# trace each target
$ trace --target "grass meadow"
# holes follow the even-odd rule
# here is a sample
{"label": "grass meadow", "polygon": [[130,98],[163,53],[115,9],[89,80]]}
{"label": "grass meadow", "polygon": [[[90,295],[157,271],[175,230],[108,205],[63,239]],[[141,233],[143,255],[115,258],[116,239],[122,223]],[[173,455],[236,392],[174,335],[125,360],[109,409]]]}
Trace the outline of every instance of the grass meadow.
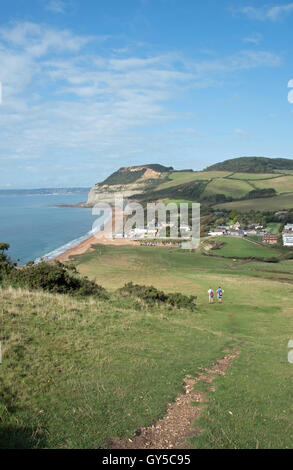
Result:
{"label": "grass meadow", "polygon": [[230,179],[227,183],[227,179],[218,178],[213,180],[206,186],[203,196],[207,196],[219,194],[223,194],[228,197],[236,198],[240,198],[244,196],[255,188],[246,181]]}
{"label": "grass meadow", "polygon": [[271,248],[243,238],[221,237],[217,237],[217,241],[223,242],[224,246],[214,251],[211,251],[211,254],[215,256],[223,256],[229,258],[242,258],[257,257],[261,257],[265,258],[274,257],[278,255],[278,250]]}
{"label": "grass meadow", "polygon": [[[217,204],[214,208],[230,210],[236,209],[243,213],[252,210],[259,211],[289,209],[293,208],[293,177],[291,172],[259,173],[255,174],[251,173],[236,173],[221,171],[209,171],[193,172],[183,171],[181,172],[174,172],[169,175],[168,180],[160,184],[157,188],[159,190],[166,190],[170,187],[170,191],[177,186],[198,181],[206,181],[206,186],[200,196],[202,200],[221,194],[229,198],[235,199],[235,201]],[[273,188],[277,194],[272,197],[268,197],[252,199],[245,199],[249,192],[256,190],[267,190]],[[169,199],[174,198],[171,194]]]}
{"label": "grass meadow", "polygon": [[169,180],[159,185],[157,189],[162,189],[169,188],[186,183],[192,182],[193,181],[208,180],[227,177],[231,174],[231,172],[219,171],[215,171],[187,172],[181,171],[183,172],[174,172],[169,175]]}
{"label": "grass meadow", "polygon": [[[194,448],[292,448],[293,407],[292,402],[293,365],[288,362],[288,341],[293,338],[293,261],[289,260],[274,265],[260,262],[210,256],[178,249],[96,245],[92,252],[76,257],[75,262],[80,272],[107,288],[110,292],[110,300],[85,299],[7,288],[0,291],[0,314],[3,361],[1,366],[0,447],[105,448],[110,437],[131,438],[138,427],[149,425],[165,414],[167,406],[183,389],[183,379],[187,374],[196,375],[202,367],[209,367],[228,350],[237,347],[240,352],[225,376],[215,378],[216,391],[207,390],[207,400],[199,421],[201,432],[189,440]],[[129,281],[157,287],[166,291],[197,295],[198,308],[194,312],[170,307],[146,306],[140,299],[120,296],[117,289]],[[220,284],[224,290],[223,304],[208,305],[207,291],[210,286],[216,289]]]}
{"label": "grass meadow", "polygon": [[293,208],[293,192],[279,195],[273,197],[261,198],[247,200],[233,201],[231,202],[218,204],[213,207],[216,209],[224,209],[230,211],[235,209],[240,212],[249,212],[250,210],[257,211],[273,211],[284,210]]}

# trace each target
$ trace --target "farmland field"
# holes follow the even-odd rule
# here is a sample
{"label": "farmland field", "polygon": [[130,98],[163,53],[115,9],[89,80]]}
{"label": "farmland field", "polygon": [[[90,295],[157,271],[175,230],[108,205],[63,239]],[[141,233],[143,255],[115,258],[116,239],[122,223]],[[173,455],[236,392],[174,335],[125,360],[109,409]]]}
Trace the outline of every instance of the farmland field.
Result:
{"label": "farmland field", "polygon": [[234,258],[265,257],[271,257],[279,255],[277,249],[271,249],[265,246],[260,245],[242,238],[224,237],[217,237],[217,241],[220,241],[226,243],[223,247],[217,250],[213,250],[211,253],[214,255],[217,255]]}
{"label": "farmland field", "polygon": [[261,189],[274,188],[279,194],[293,191],[293,176],[281,176],[281,177],[265,180],[259,180],[257,181],[256,186]]}
{"label": "farmland field", "polygon": [[222,209],[231,210],[236,209],[240,212],[249,212],[250,210],[259,211],[276,211],[284,209],[289,209],[293,208],[293,193],[279,195],[275,197],[261,198],[250,200],[234,201],[226,203],[220,204],[215,205],[215,208]]}
{"label": "farmland field", "polygon": [[274,178],[277,176],[279,176],[274,173],[255,173],[257,174],[251,173],[234,173],[229,176],[229,179],[241,179],[249,181],[256,180],[262,180]]}
{"label": "farmland field", "polygon": [[169,177],[172,180],[163,183],[159,185],[157,189],[162,189],[172,187],[193,181],[208,180],[215,178],[220,178],[228,176],[231,172],[211,171],[206,172],[202,171],[203,172],[177,172],[171,173]]}
{"label": "farmland field", "polygon": [[206,187],[203,196],[207,196],[217,194],[223,194],[226,196],[234,198],[240,198],[244,196],[249,192],[255,188],[245,181],[218,178],[211,181]]}
{"label": "farmland field", "polygon": [[[270,198],[251,199],[237,202],[223,203],[215,207],[226,208],[224,204],[229,204],[227,208],[236,208],[245,211],[251,207],[255,210],[285,209],[293,207],[291,193],[293,194],[293,175],[281,173],[261,173],[257,174],[251,173],[235,173],[219,171],[186,172],[172,172],[169,177],[170,181],[166,181],[160,184],[154,191],[154,195],[157,190],[164,190],[195,181],[207,181],[207,184],[200,197],[201,201],[208,197],[221,194],[234,199],[242,199],[251,191],[259,189],[259,190],[274,189],[277,195]],[[188,187],[185,194],[185,198],[188,199]],[[279,195],[288,197],[278,199]],[[174,199],[171,195],[169,199]]]}
{"label": "farmland field", "polygon": [[165,203],[163,204],[168,204],[173,203],[177,204],[177,205],[181,203],[188,203],[189,205],[193,203],[194,203],[194,201],[183,199],[165,199],[161,201]]}
{"label": "farmland field", "polygon": [[280,223],[268,223],[267,225],[270,229],[270,233],[273,234],[279,234],[279,229],[281,225]]}

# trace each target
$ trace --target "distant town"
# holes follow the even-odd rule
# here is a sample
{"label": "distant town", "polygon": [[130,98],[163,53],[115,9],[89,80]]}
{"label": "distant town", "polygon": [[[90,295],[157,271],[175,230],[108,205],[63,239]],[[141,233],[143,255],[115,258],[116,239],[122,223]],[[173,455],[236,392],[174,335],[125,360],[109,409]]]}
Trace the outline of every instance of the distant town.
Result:
{"label": "distant town", "polygon": [[[268,224],[258,222],[257,220],[253,221],[252,215],[248,224],[247,221],[242,222],[240,214],[230,213],[227,218],[220,217],[208,225],[201,232],[201,238],[204,239],[211,237],[232,237],[243,238],[243,237],[270,245],[274,245],[293,246],[293,223],[280,223],[282,222]],[[177,243],[181,240],[187,240],[191,238],[192,229],[192,225],[184,224],[179,224],[179,235],[172,240],[171,231],[174,226],[174,222],[160,222],[156,219],[154,219],[144,226],[138,227],[134,224],[131,229],[118,232],[113,237],[117,239],[127,238],[125,239],[144,241],[153,240],[161,243],[163,239],[170,243]],[[277,217],[281,216],[287,211],[280,211],[273,214]],[[215,215],[222,215],[222,212]],[[176,241],[177,237],[180,240]]]}
{"label": "distant town", "polygon": [[242,226],[240,222],[236,222],[231,224],[225,225],[219,225],[210,229],[207,236],[216,237],[222,237],[226,236],[231,237],[257,237],[263,243],[273,245],[279,244],[281,241],[284,246],[293,246],[293,224],[284,224],[279,233],[272,233],[272,228],[269,226],[265,227],[256,223],[249,223],[246,227]]}

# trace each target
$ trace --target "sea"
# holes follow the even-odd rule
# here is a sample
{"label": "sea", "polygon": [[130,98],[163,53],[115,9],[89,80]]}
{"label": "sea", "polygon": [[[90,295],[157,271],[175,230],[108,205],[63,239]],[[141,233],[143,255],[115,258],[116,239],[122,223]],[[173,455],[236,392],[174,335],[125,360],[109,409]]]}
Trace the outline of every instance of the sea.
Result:
{"label": "sea", "polygon": [[17,261],[19,266],[31,261],[39,262],[40,258],[51,259],[80,243],[92,234],[92,229],[96,216],[92,215],[92,210],[88,208],[66,207],[61,205],[73,205],[87,201],[89,188],[71,188],[59,189],[0,191],[0,242],[6,242],[11,245],[8,253],[12,260]]}

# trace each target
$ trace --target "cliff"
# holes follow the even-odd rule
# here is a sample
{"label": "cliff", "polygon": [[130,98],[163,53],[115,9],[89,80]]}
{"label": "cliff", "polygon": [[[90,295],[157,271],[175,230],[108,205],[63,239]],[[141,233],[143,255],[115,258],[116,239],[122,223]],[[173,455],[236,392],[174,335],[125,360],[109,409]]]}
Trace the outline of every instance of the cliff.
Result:
{"label": "cliff", "polygon": [[90,190],[86,206],[91,207],[100,202],[105,202],[113,205],[115,201],[115,194],[120,193],[125,198],[143,193],[147,189],[155,186],[168,176],[168,174],[174,169],[171,167],[167,167],[157,164],[149,164],[151,165],[146,165],[127,167],[123,167],[109,176],[107,179],[100,183],[98,183]]}

